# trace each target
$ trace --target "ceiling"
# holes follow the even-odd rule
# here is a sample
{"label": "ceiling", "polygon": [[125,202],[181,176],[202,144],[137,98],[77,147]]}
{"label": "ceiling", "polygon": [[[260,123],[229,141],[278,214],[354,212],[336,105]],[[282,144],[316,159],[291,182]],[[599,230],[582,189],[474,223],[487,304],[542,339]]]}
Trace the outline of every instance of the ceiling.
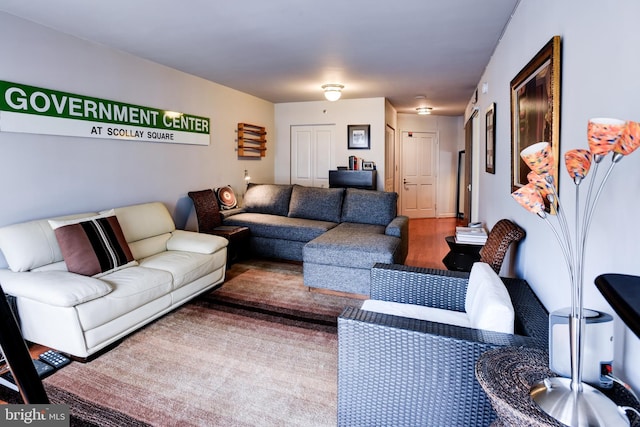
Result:
{"label": "ceiling", "polygon": [[433,107],[433,115],[462,115],[519,0],[399,0],[395,1],[349,0],[251,0],[233,1],[211,0],[120,0],[98,1],[76,0],[0,0],[0,10],[80,38],[111,47],[253,95],[275,103],[323,100],[321,86],[326,83],[344,84],[343,99],[386,97],[400,113],[414,113],[419,106]]}

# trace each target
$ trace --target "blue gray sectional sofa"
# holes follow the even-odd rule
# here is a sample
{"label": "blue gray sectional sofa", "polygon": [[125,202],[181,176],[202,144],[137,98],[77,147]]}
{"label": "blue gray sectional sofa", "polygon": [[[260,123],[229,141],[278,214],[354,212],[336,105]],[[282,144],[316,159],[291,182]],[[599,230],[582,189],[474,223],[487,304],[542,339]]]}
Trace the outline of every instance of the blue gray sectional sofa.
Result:
{"label": "blue gray sectional sofa", "polygon": [[355,189],[306,187],[298,185],[250,184],[244,197],[243,208],[223,212],[225,225],[246,226],[251,230],[250,248],[253,255],[303,262],[304,281],[306,286],[369,295],[370,289],[370,269],[376,262],[403,264],[406,258],[408,249],[408,217],[397,215],[397,193]]}

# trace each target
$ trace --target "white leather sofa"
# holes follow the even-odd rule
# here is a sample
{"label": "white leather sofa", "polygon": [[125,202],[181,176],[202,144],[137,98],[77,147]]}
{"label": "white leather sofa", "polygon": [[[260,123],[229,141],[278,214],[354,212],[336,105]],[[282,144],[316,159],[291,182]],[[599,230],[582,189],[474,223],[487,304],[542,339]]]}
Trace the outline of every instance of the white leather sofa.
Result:
{"label": "white leather sofa", "polygon": [[[178,230],[168,210],[162,203],[155,202],[117,208],[107,212],[79,214],[61,218],[56,222],[45,219],[16,224],[0,228],[0,246],[9,268],[0,270],[0,283],[5,293],[16,297],[22,333],[26,340],[45,345],[83,360],[192,298],[224,281],[228,240],[218,236]],[[82,225],[92,223],[90,219],[115,215],[125,243],[122,247],[128,246],[132,260],[120,266],[99,274],[89,275],[70,272],[66,260],[72,266],[67,243],[61,248],[58,232],[54,227],[80,221]],[[82,250],[81,256],[93,251]]]}

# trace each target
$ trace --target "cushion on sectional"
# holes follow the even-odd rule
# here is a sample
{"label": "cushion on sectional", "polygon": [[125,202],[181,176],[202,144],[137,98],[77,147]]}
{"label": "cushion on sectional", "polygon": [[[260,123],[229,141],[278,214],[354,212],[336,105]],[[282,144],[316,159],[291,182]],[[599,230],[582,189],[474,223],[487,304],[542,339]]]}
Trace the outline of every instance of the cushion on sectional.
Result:
{"label": "cushion on sectional", "polygon": [[360,223],[386,226],[396,217],[397,209],[397,193],[393,192],[388,192],[347,188],[345,192],[342,213],[341,221],[345,222]]}
{"label": "cushion on sectional", "polygon": [[279,239],[291,241],[298,241],[307,242],[320,236],[337,225],[333,222],[314,220],[302,218],[293,218],[285,216],[274,215],[255,213],[242,213],[232,216],[224,220],[224,225],[240,226],[249,228],[251,233],[251,238],[259,237],[271,239]]}
{"label": "cushion on sectional", "polygon": [[67,266],[68,271],[87,276],[95,276],[116,270],[136,263],[126,241],[117,218],[112,211],[88,218],[60,221],[50,220],[49,222],[54,231],[64,259]]}
{"label": "cushion on sectional", "polygon": [[244,196],[244,207],[247,212],[272,214],[274,215],[287,216],[289,207],[292,189],[292,185],[264,184],[252,184],[250,183]]}
{"label": "cushion on sectional", "polygon": [[508,292],[504,284],[500,278],[487,263],[475,262],[471,269],[465,302],[465,311],[469,317],[472,328],[508,333],[513,334],[515,315],[512,303]]}
{"label": "cushion on sectional", "polygon": [[376,263],[395,263],[400,242],[399,238],[385,235],[383,226],[378,225],[355,223],[342,223],[306,244],[303,250],[304,262],[353,268],[363,268],[369,270]]}
{"label": "cushion on sectional", "polygon": [[336,222],[340,222],[344,189],[340,188],[329,188],[307,187],[298,185],[294,185],[292,190],[288,216],[290,217],[311,219],[323,221]]}

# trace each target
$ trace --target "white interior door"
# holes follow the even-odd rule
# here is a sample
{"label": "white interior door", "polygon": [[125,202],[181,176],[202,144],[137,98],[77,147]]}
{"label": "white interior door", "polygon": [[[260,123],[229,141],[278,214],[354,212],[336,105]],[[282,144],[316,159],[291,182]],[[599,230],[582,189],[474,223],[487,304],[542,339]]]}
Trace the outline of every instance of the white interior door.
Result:
{"label": "white interior door", "polygon": [[411,218],[431,218],[436,216],[436,202],[438,145],[437,134],[433,132],[402,132],[402,157],[401,172],[402,180],[400,184],[401,192],[401,213]]}
{"label": "white interior door", "polygon": [[316,125],[314,126],[291,126],[291,183],[307,186],[318,187],[328,187],[328,172],[332,168],[333,160],[333,150],[335,135],[335,125]]}

